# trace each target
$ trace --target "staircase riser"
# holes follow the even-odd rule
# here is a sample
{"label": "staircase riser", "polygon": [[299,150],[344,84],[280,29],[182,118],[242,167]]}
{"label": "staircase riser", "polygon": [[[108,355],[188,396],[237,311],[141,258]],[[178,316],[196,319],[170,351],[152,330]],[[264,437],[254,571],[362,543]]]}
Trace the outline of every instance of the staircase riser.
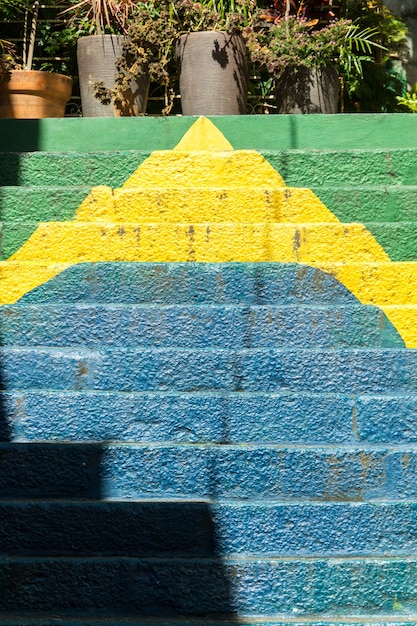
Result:
{"label": "staircase riser", "polygon": [[65,187],[61,185],[55,187],[51,186],[41,187],[4,186],[0,187],[0,218],[2,222],[18,225],[36,218],[36,222],[45,221],[64,221],[73,218],[75,211],[91,190],[90,186],[82,185],[83,181],[78,180],[76,187]]}
{"label": "staircase riser", "polygon": [[150,154],[150,152],[134,151],[85,153],[70,152],[50,153],[32,152],[24,154],[0,153],[1,184],[5,186],[70,187],[83,186],[88,187],[105,184],[115,187],[121,186],[124,182]]}
{"label": "staircase riser", "polygon": [[219,559],[208,562],[125,560],[110,559],[82,560],[53,559],[34,561],[13,559],[1,565],[0,574],[4,588],[11,592],[0,597],[0,610],[34,612],[59,611],[61,615],[78,615],[82,612],[88,612],[95,617],[133,614],[184,617],[188,615],[211,617],[222,613],[231,614],[238,612],[240,616],[305,613],[310,614],[324,613],[337,616],[342,613],[360,616],[369,613],[395,616],[393,606],[399,594],[405,611],[415,610],[417,591],[417,562],[412,559],[387,559],[376,560],[337,560],[285,561],[225,562]]}
{"label": "staircase riser", "polygon": [[[333,619],[322,621],[312,620],[308,617],[295,619],[290,616],[286,621],[285,617],[278,619],[272,617],[268,619],[256,617],[248,618],[213,619],[202,617],[197,618],[198,626],[231,626],[237,623],[243,626],[407,626],[414,625],[416,618],[406,616],[399,620],[389,616],[379,618],[370,615],[362,619],[356,619],[353,623],[352,618],[339,615]],[[108,626],[196,626],[196,621],[193,617],[185,621],[181,618],[171,617],[167,619],[157,617],[153,618],[148,618],[137,615],[130,618],[86,618],[82,618],[60,617],[59,626],[100,626],[104,624]],[[2,626],[36,626],[40,623],[44,626],[56,626],[57,620],[49,615],[41,614],[34,620],[24,617],[14,619],[9,615],[0,615]]]}
{"label": "staircase riser", "polygon": [[362,224],[300,224],[296,225],[264,222],[256,223],[241,222],[207,223],[121,223],[59,222],[50,224],[42,223],[25,246],[18,250],[11,260],[74,263],[84,262],[89,259],[98,262],[126,261],[131,262],[262,262],[331,264],[339,262],[368,263],[390,261],[388,256]]}
{"label": "staircase riser", "polygon": [[375,394],[398,392],[415,392],[417,383],[417,352],[398,349],[378,350],[362,349],[320,351],[300,350],[243,350],[239,351],[207,349],[202,351],[192,350],[120,348],[92,351],[81,349],[4,348],[0,354],[3,371],[3,384],[9,389],[34,389],[124,391],[167,391],[200,392],[210,391],[241,392],[293,392]]}
{"label": "staircase riser", "polygon": [[91,306],[87,307],[18,305],[14,307],[7,306],[0,308],[0,341],[1,345],[28,346],[78,346],[83,347],[127,346],[199,348],[212,347],[223,348],[278,347],[321,348],[358,347],[401,347],[403,342],[383,313],[376,308],[359,306],[302,308],[298,307],[204,307],[188,306],[163,308],[159,306],[143,307],[131,307]]}
{"label": "staircase riser", "polygon": [[264,557],[381,557],[398,556],[415,557],[417,553],[417,504],[312,504],[294,505],[258,503],[245,505],[166,502],[125,502],[67,503],[50,501],[37,503],[0,502],[0,555],[12,557],[46,557],[51,556],[86,557],[121,556],[139,558],[210,558],[214,556],[240,556],[249,559]]}
{"label": "staircase riser", "polygon": [[97,441],[218,443],[315,444],[368,443],[397,445],[417,442],[417,428],[413,417],[417,411],[417,395],[374,395],[354,397],[340,394],[252,394],[238,393],[229,395],[217,394],[195,394],[84,392],[55,392],[29,391],[0,393],[0,403],[10,432],[3,434],[15,441],[47,442],[52,441]]}
{"label": "staircase riser", "polygon": [[[348,617],[338,616],[329,621],[312,621],[307,617],[303,620],[283,617],[277,620],[272,617],[267,619],[257,618],[240,618],[238,623],[247,626],[409,626],[414,624],[414,618],[398,621],[392,617],[387,616],[383,619],[369,615],[360,620],[356,618],[352,622]],[[159,626],[196,626],[196,622],[192,617],[190,621],[185,621],[180,618],[169,618],[147,619],[139,615],[128,618],[98,618],[88,617],[86,622],[83,618],[60,618],[59,626],[91,626],[104,624],[108,626],[148,626],[157,624]],[[40,620],[43,626],[56,626],[56,618],[51,618],[47,615],[42,614],[37,618],[33,619],[20,617],[16,620],[9,616],[2,617],[2,626],[38,626]],[[198,617],[198,624],[202,626],[232,626],[238,622],[232,617],[228,619],[207,619],[203,617]]]}
{"label": "staircase riser", "polygon": [[[250,242],[248,258],[242,250],[240,255],[230,253],[230,260],[254,260],[256,252],[252,249],[257,243],[259,260],[289,261],[294,262],[298,260],[292,249],[294,240],[298,238],[302,243],[299,252],[300,262],[308,260],[306,255],[310,248],[316,248],[319,261],[324,257],[320,247],[320,234],[330,234],[336,241],[333,257],[335,262],[342,260],[341,254],[352,258],[352,250],[344,249],[340,239],[347,233],[354,241],[363,227],[355,225],[304,225],[296,226],[252,219],[256,226],[247,222],[238,226],[230,220],[210,226],[192,221],[169,225],[163,222],[145,223],[135,226],[124,223],[120,225],[127,240],[126,260],[164,261],[169,255],[174,262],[177,255],[180,262],[187,259],[189,244],[188,230],[193,227],[195,235],[194,257],[200,261],[215,261],[215,248],[227,237],[232,241],[242,236],[242,231]],[[22,258],[27,260],[50,259],[54,261],[75,262],[86,258],[85,245],[89,238],[93,243],[93,257],[104,262],[112,259],[112,249],[106,253],[100,246],[106,244],[113,249],[117,244],[118,225],[81,223],[75,225],[71,222],[59,227],[63,241],[70,236],[70,231],[77,229],[79,239],[79,250],[64,244],[58,258],[56,248],[56,232],[50,245],[46,241],[45,248],[39,246],[36,252],[26,253]],[[365,226],[388,255],[391,261],[415,261],[417,257],[417,222],[407,222],[400,224],[365,222]],[[39,226],[37,222],[19,224],[4,223],[0,250],[1,258],[6,259],[19,250]],[[151,250],[154,244],[157,249],[161,235],[170,239],[170,247],[179,250],[161,253],[159,249]],[[363,261],[374,262],[374,249],[361,251]],[[134,252],[129,250],[139,231],[141,235],[140,242]],[[219,258],[228,262],[227,253],[218,251]],[[57,226],[42,227],[45,233]],[[263,247],[272,246],[267,253]],[[282,239],[282,251],[278,244]],[[356,260],[361,261],[359,253]]]}
{"label": "staircase riser", "polygon": [[291,264],[257,264],[159,263],[85,263],[70,268],[55,278],[53,282],[43,285],[24,296],[20,302],[47,303],[82,302],[176,304],[273,304],[334,304],[357,303],[356,298],[342,285],[331,276],[313,268]]}
{"label": "staircase riser", "polygon": [[316,151],[306,152],[293,150],[283,153],[276,151],[267,151],[261,152],[268,161],[281,175],[288,186],[315,188],[326,186],[341,186],[348,181],[353,187],[370,186],[415,185],[416,180],[415,169],[415,150],[374,151],[361,150],[351,151]]}
{"label": "staircase riser", "polygon": [[[339,186],[347,180],[354,186],[371,185],[415,185],[415,149],[396,149],[388,153],[384,150],[324,151],[311,152],[305,151],[259,151],[283,177],[287,185],[310,188],[312,187],[334,185]],[[4,154],[0,155],[0,170],[2,174],[2,184],[6,186],[78,186],[81,180],[84,186],[91,186],[104,184],[116,187],[121,186],[125,181],[151,153],[142,151],[125,151],[127,152],[89,153],[48,153]]]}
{"label": "staircase riser", "polygon": [[104,497],[118,499],[162,498],[221,499],[252,499],[307,501],[332,501],[393,500],[415,498],[417,494],[415,479],[417,457],[414,448],[395,450],[387,448],[300,447],[218,446],[107,444],[3,444],[1,448],[1,472],[0,499],[25,498],[67,498],[76,499]]}
{"label": "staircase riser", "polygon": [[[33,392],[0,393],[0,404],[8,421],[12,440],[46,441],[112,441],[232,443],[356,443],[358,435],[355,431],[355,421],[371,440],[396,442],[407,441],[407,436],[402,434],[407,426],[407,417],[417,404],[416,397],[388,399],[373,397],[368,402],[366,397],[356,403],[350,396],[297,394],[277,395],[261,394],[257,396],[241,393],[232,395],[204,394],[131,394],[83,392]],[[388,437],[393,418],[389,421],[389,415],[401,416],[396,427]],[[417,436],[411,431],[408,437],[413,441]],[[393,402],[399,407],[392,413]],[[384,429],[379,425],[384,422]]]}
{"label": "staircase riser", "polygon": [[[385,222],[413,222],[417,220],[417,207],[415,201],[417,190],[417,186],[399,186],[369,187],[365,186],[353,188],[349,186],[313,187],[312,190],[322,201],[338,218],[342,222],[372,222],[376,223]],[[342,180],[341,185],[346,183]]]}

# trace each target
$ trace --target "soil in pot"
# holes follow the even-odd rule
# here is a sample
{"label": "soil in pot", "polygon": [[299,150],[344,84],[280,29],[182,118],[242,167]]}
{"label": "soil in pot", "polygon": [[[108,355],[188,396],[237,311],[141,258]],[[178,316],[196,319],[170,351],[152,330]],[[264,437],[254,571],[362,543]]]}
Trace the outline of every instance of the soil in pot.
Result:
{"label": "soil in pot", "polygon": [[338,113],[339,91],[339,83],[337,71],[331,66],[317,70],[313,70],[306,68],[288,69],[284,72],[283,76],[276,81],[276,97],[277,113],[297,114],[332,113]]}
{"label": "soil in pot", "polygon": [[207,31],[186,34],[180,37],[177,43],[177,59],[180,75],[180,88],[182,112],[185,115],[233,115],[246,113],[248,82],[249,73],[245,42],[240,36],[216,31]]}
{"label": "soil in pot", "polygon": [[123,37],[114,35],[93,35],[80,38],[77,43],[77,56],[81,98],[82,112],[84,117],[112,117],[126,115],[139,115],[146,112],[146,108],[149,89],[149,75],[144,75],[131,83],[131,89],[125,93],[125,104],[121,107],[116,106],[112,103],[104,105],[95,95],[95,84],[102,83],[107,90],[113,88],[117,72],[116,65],[116,59],[122,55]]}

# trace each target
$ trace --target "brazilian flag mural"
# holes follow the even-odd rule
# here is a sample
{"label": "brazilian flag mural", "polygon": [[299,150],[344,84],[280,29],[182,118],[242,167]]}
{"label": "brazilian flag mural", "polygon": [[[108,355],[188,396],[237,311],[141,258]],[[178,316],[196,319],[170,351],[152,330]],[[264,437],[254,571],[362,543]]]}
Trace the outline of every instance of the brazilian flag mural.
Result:
{"label": "brazilian flag mural", "polygon": [[[100,185],[84,188],[80,166],[78,192],[56,189],[47,197],[58,199],[46,209],[26,209],[13,228],[5,225],[0,290],[2,347],[0,409],[0,621],[4,624],[157,624],[164,625],[287,624],[401,624],[417,622],[417,426],[417,257],[410,209],[402,220],[395,220],[397,196],[378,182],[362,190],[335,176],[327,153],[328,181],[320,185],[319,174],[309,183],[290,152],[285,163],[273,152],[233,148],[222,121],[201,118],[189,124],[172,149],[156,150],[136,163],[110,159]],[[16,210],[4,194],[6,210]],[[344,156],[346,169],[355,155]],[[411,192],[398,185],[398,195]]]}
{"label": "brazilian flag mural", "polygon": [[207,118],[200,118],[172,151],[154,151],[119,188],[95,187],[79,206],[72,221],[42,222],[25,243],[0,265],[2,280],[1,304],[14,303],[31,290],[75,264],[102,262],[261,262],[297,263],[317,268],[334,276],[363,304],[373,304],[382,310],[398,331],[408,347],[417,347],[417,323],[414,290],[416,267],[409,259],[391,259],[398,247],[392,237],[376,236],[361,223],[344,223],[309,189],[288,187],[279,173],[255,150],[235,150],[227,140]]}

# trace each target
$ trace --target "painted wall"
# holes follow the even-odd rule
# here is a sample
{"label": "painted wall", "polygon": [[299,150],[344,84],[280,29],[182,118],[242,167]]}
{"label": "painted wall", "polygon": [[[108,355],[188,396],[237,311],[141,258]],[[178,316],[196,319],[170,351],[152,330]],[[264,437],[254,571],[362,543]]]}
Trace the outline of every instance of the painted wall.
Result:
{"label": "painted wall", "polygon": [[[349,116],[137,120],[140,130],[148,120],[153,133],[131,132],[132,120],[106,120],[106,125],[128,135],[126,151],[113,133],[104,136],[105,152],[87,152],[87,134],[72,131],[90,126],[90,120],[45,121],[38,133],[37,145],[53,152],[3,153],[1,286],[0,503],[0,609],[3,623],[53,623],[52,614],[65,623],[143,623],[152,618],[160,624],[210,623],[339,624],[415,623],[417,553],[415,489],[416,456],[417,355],[415,212],[413,198],[416,180],[413,116],[352,116],[352,133],[347,134]],[[59,152],[59,138],[67,137],[79,151]],[[19,130],[15,147],[27,141]]]}

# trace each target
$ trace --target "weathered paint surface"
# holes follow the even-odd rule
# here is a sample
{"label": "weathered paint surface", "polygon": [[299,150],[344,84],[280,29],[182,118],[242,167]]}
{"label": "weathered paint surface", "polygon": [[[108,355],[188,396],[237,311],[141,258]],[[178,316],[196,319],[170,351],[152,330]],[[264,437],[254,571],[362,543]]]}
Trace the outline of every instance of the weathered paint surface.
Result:
{"label": "weathered paint surface", "polygon": [[[379,117],[374,124],[383,129],[394,119],[385,148],[367,150],[372,129],[363,134],[359,150],[352,150],[353,137],[346,137],[343,151],[330,144],[325,151],[288,150],[289,135],[282,138],[286,153],[272,148],[271,119],[260,126],[259,141],[239,133],[248,121],[218,118],[213,125],[188,119],[150,121],[151,132],[131,153],[22,154],[21,171],[25,189],[6,167],[1,209],[5,218],[4,254],[13,253],[2,265],[4,304],[0,309],[0,617],[2,624],[92,624],[180,626],[273,625],[348,626],[403,626],[417,623],[417,487],[417,352],[404,347],[417,344],[414,245],[407,226],[414,221],[411,184],[417,177],[407,161],[415,151],[400,147],[398,121],[409,142],[410,117]],[[316,129],[306,142],[337,125],[339,117],[301,121],[277,116],[277,127],[293,129]],[[61,139],[74,125],[72,120],[40,127],[61,129]],[[364,119],[353,116],[353,135]],[[59,135],[43,138],[57,148]],[[132,128],[130,120],[121,120],[120,128]]]}
{"label": "weathered paint surface", "polygon": [[[186,261],[227,262],[295,262],[314,265],[332,273],[356,295],[362,303],[388,307],[383,310],[399,331],[409,348],[417,346],[417,310],[408,292],[416,290],[417,266],[411,263],[410,271],[396,265],[363,224],[341,222],[307,189],[291,189],[261,155],[253,151],[233,151],[231,145],[207,118],[199,118],[173,151],[156,151],[129,177],[120,190],[104,187],[95,188],[83,202],[71,222],[46,222],[41,224],[21,248],[0,266],[2,278],[1,303],[12,303],[27,292],[53,276],[60,263],[71,264],[88,261],[134,261],[179,262]],[[378,263],[378,278],[372,280],[369,265]],[[386,277],[394,273],[396,277],[395,285],[386,286]],[[35,262],[29,273],[26,269],[27,262]]]}

